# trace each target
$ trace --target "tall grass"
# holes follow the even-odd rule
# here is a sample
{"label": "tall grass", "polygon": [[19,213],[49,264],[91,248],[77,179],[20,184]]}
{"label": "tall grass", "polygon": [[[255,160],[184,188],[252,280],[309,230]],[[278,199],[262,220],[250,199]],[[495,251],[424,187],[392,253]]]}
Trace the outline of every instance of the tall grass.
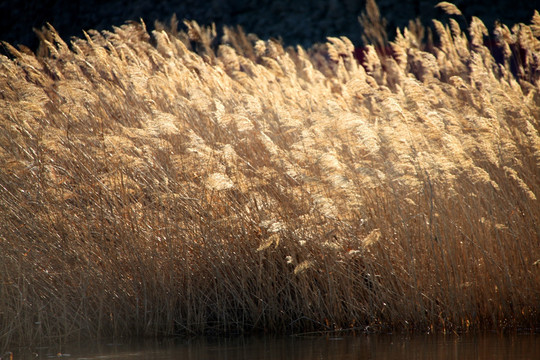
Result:
{"label": "tall grass", "polygon": [[[447,24],[434,21],[441,44],[426,51],[413,29],[398,31],[391,56],[380,55],[369,45],[362,65],[353,58],[353,46],[347,38],[329,38],[327,44],[310,49],[288,48],[227,27],[219,40],[214,29],[186,21],[186,31],[178,31],[176,20],[149,33],[142,23],[132,23],[65,44],[52,27],[40,31],[41,46],[36,54],[9,46],[13,58],[0,57],[0,342],[7,344],[107,336],[156,336],[205,333],[284,332],[343,329],[450,331],[533,329],[540,325],[540,180],[540,109],[539,86],[540,16],[536,12],[532,25],[496,26],[498,46],[504,53],[503,64],[496,63],[484,43],[485,26],[475,17],[466,32],[454,20]],[[511,63],[520,65],[513,75]]]}

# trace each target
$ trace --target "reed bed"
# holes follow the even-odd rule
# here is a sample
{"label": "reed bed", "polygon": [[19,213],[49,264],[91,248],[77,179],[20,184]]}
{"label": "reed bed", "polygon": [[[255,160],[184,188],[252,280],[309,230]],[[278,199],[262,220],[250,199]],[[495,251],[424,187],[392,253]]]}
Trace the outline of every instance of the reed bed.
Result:
{"label": "reed bed", "polygon": [[215,29],[187,21],[180,31],[176,19],[149,32],[143,23],[131,23],[103,32],[89,31],[86,38],[65,43],[52,26],[40,31],[41,45],[36,53],[6,45],[13,57],[0,57],[0,337],[1,345],[111,336],[159,336],[261,332],[292,333],[329,330],[452,332],[484,330],[538,329],[540,297],[540,96],[540,16],[536,12],[530,25],[496,26],[494,33],[504,60],[497,63],[483,42],[488,30],[477,17],[463,30],[455,19],[446,24],[434,20],[439,45],[427,46],[417,25],[398,31],[389,56],[367,45],[361,65],[353,58],[354,46],[347,38],[329,38],[327,43],[309,49],[284,47],[274,40],[264,41],[233,28],[224,28],[224,36],[217,39]]}

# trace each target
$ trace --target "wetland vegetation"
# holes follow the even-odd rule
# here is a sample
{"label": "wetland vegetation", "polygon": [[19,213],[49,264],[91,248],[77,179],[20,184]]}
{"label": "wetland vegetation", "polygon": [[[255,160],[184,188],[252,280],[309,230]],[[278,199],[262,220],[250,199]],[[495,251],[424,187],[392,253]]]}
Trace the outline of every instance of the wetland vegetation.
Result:
{"label": "wetland vegetation", "polygon": [[[377,38],[384,44],[386,35],[374,24],[360,62],[354,57],[355,47],[345,36],[308,49],[287,47],[229,27],[219,39],[214,28],[187,21],[182,31],[175,18],[149,32],[144,23],[131,23],[66,43],[51,26],[38,32],[42,42],[36,53],[4,43],[12,57],[0,56],[0,349],[8,344],[100,337],[259,333],[291,333],[334,330],[448,332],[538,329],[540,322],[540,134],[540,16],[536,11],[530,25],[495,26],[491,35],[478,17],[465,23],[454,5],[441,3],[452,17],[447,24],[434,20],[435,35],[413,22],[381,51]],[[372,8],[365,16],[379,17]]]}

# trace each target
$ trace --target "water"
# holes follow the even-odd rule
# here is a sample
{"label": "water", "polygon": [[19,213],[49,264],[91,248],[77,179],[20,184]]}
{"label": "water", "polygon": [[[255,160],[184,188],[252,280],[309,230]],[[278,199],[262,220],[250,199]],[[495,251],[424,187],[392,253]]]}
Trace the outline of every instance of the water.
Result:
{"label": "water", "polygon": [[533,360],[540,359],[540,335],[502,335],[488,334],[479,336],[467,335],[460,336],[452,335],[416,335],[412,336],[398,335],[362,335],[354,337],[257,337],[209,339],[202,338],[186,340],[151,341],[135,343],[120,343],[112,344],[100,343],[71,345],[61,348],[55,347],[32,349],[24,349],[14,352],[13,360],[24,359],[85,359],[120,360],[125,359],[170,360],[176,359],[189,360],[229,360],[233,359],[268,360],[296,359],[300,360],[393,359],[466,360],[471,359],[508,360],[528,359]]}

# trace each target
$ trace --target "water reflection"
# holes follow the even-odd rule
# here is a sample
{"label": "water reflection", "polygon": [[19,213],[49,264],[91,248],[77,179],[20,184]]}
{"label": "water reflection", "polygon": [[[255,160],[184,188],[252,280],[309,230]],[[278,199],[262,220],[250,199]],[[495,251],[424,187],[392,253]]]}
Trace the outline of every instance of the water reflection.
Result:
{"label": "water reflection", "polygon": [[49,358],[82,359],[130,359],[171,360],[175,359],[198,360],[208,359],[217,360],[244,359],[248,360],[307,359],[341,360],[352,359],[434,359],[447,360],[487,359],[492,360],[505,359],[538,359],[540,352],[540,335],[518,335],[508,336],[490,335],[474,336],[470,335],[462,336],[449,335],[445,336],[423,335],[410,336],[396,335],[370,335],[351,337],[257,337],[177,340],[115,344],[69,345],[62,349],[53,347],[21,351],[15,354],[14,359],[44,359]]}

